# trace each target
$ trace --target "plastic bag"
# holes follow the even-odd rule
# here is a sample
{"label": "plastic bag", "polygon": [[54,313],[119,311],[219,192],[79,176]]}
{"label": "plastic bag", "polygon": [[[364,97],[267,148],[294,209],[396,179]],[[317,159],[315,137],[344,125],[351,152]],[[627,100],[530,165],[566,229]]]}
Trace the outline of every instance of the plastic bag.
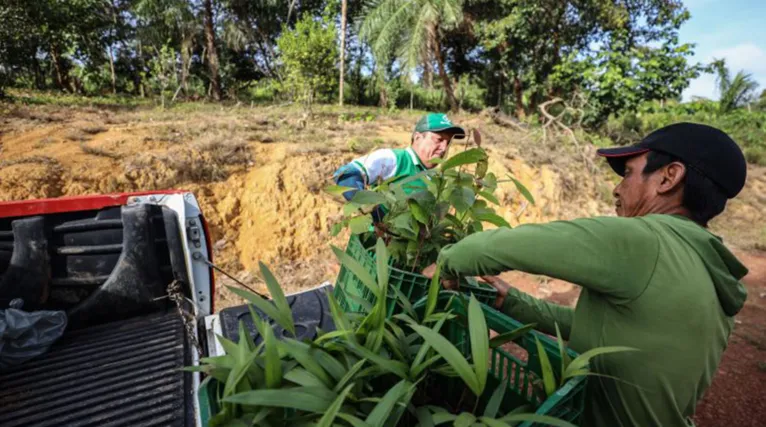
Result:
{"label": "plastic bag", "polygon": [[51,345],[62,336],[67,324],[67,318],[64,311],[39,311],[27,312],[20,309],[21,305],[19,300],[15,300],[10,303],[12,308],[0,310],[0,370],[4,370],[12,366],[18,365],[48,351]]}

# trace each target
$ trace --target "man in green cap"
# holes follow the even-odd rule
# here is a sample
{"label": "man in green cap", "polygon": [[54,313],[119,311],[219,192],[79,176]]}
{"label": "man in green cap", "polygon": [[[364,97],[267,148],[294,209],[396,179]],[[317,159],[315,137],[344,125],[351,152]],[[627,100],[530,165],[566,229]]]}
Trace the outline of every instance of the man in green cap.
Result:
{"label": "man in green cap", "polygon": [[[498,291],[494,307],[524,323],[536,323],[539,330],[555,336],[557,325],[573,350],[582,353],[602,346],[625,346],[638,350],[596,356],[590,363],[590,370],[599,376],[589,377],[582,426],[595,427],[691,426],[697,404],[712,382],[734,325],[734,317],[743,307],[747,293],[740,280],[748,271],[707,226],[743,188],[746,180],[746,161],[740,148],[725,132],[702,124],[678,123],[655,131],[634,146],[598,150],[622,180],[613,191],[617,217],[596,217],[495,229],[474,234],[442,250],[439,258],[446,287],[452,287],[457,276],[481,276]],[[506,270],[517,270],[565,280],[583,287],[574,309],[531,297],[494,276]],[[435,269],[433,265],[422,273],[430,277]]]}
{"label": "man in green cap", "polygon": [[[347,200],[351,200],[356,191],[371,187],[381,182],[394,178],[394,182],[419,173],[436,166],[431,160],[437,158],[445,158],[452,140],[465,138],[466,134],[463,128],[452,123],[446,115],[441,113],[430,113],[423,116],[417,123],[412,134],[410,146],[406,148],[392,149],[379,149],[360,157],[341,167],[334,173],[333,178],[338,185],[357,189],[346,191],[343,195]],[[422,181],[416,180],[404,190],[409,193],[414,189],[408,187],[426,186]],[[373,212],[375,221],[379,220],[380,212]]]}

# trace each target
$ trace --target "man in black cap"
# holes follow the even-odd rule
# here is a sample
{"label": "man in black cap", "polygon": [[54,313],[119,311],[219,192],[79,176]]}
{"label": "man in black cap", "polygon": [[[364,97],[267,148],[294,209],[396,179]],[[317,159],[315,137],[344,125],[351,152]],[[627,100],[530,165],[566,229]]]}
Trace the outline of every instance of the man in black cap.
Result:
{"label": "man in black cap", "polygon": [[[689,426],[697,403],[710,385],[733,327],[733,317],[743,306],[747,293],[740,280],[748,271],[708,228],[709,221],[722,212],[728,199],[735,197],[745,185],[746,163],[740,148],[723,131],[699,124],[679,123],[657,130],[635,146],[598,150],[623,179],[614,190],[617,217],[602,217],[519,226],[514,229],[501,228],[472,235],[441,251],[442,273],[448,288],[456,276],[481,276],[499,291],[495,307],[521,322],[536,323],[539,330],[554,335],[556,323],[572,349],[580,353],[601,346],[626,346],[639,350],[597,356],[589,367],[600,376],[590,377],[583,426]],[[582,286],[582,293],[574,309],[533,298],[493,276],[505,270],[518,270],[562,279]],[[430,275],[435,268],[429,267],[423,274]]]}

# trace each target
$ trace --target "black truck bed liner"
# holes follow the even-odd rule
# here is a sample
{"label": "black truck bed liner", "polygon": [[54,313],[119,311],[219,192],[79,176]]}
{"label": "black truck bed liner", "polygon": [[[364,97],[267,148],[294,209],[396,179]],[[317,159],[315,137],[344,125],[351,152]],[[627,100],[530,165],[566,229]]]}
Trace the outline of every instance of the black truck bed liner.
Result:
{"label": "black truck bed liner", "polygon": [[0,426],[150,426],[194,426],[193,389],[191,375],[180,369],[191,364],[191,351],[182,320],[176,311],[164,312],[73,331],[66,334],[44,355],[0,375]]}

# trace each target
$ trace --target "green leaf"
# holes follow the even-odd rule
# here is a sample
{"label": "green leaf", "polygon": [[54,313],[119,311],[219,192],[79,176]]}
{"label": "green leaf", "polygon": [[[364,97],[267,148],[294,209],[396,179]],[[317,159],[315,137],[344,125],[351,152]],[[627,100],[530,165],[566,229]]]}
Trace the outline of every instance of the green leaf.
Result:
{"label": "green leaf", "polygon": [[356,379],[357,374],[367,362],[367,359],[361,359],[352,366],[340,381],[339,380],[334,389],[336,392],[344,387],[353,380]]}
{"label": "green leaf", "polygon": [[480,179],[485,177],[484,176],[486,175],[488,168],[488,159],[483,159],[477,163],[475,174],[476,177]]}
{"label": "green leaf", "polygon": [[261,425],[260,423],[266,419],[271,413],[273,409],[267,408],[263,408],[256,413],[248,426],[257,426]]}
{"label": "green leaf", "polygon": [[535,337],[542,373],[543,384],[546,396],[552,395],[556,390],[556,379],[550,362],[547,354],[541,343],[537,337]]}
{"label": "green leaf", "polygon": [[497,179],[494,173],[491,172],[486,175],[482,181],[483,185],[487,188],[494,191],[497,187]]}
{"label": "green leaf", "polygon": [[314,357],[314,355],[310,352],[310,348],[307,344],[291,339],[283,339],[282,344],[285,349],[298,363],[315,376],[328,388],[332,388],[333,382],[329,375],[324,370]]}
{"label": "green leaf", "polygon": [[484,415],[486,417],[493,418],[496,416],[505,395],[508,386],[505,382],[501,382],[497,387],[493,393],[485,408]]}
{"label": "green leaf", "polygon": [[[433,364],[443,358],[439,355],[435,355],[421,363],[417,365],[413,365],[412,369],[410,371],[412,378],[418,378],[422,372],[429,368]],[[422,346],[427,348],[427,345]]]}
{"label": "green leaf", "polygon": [[502,217],[494,213],[482,213],[476,214],[472,215],[479,221],[488,222],[499,227],[504,227],[511,228],[511,225]]}
{"label": "green leaf", "polygon": [[426,407],[418,407],[416,410],[416,416],[418,420],[418,427],[433,427],[435,426],[432,414]]}
{"label": "green leaf", "polygon": [[[280,324],[284,328],[288,330],[294,336],[296,335],[293,317],[291,308],[287,301],[283,291],[276,279],[266,265],[259,261],[259,266],[262,276],[265,281],[271,297],[280,314],[282,321]],[[278,321],[280,320],[275,318],[274,320]]]}
{"label": "green leaf", "polygon": [[567,348],[561,335],[559,327],[557,322],[554,322],[557,336],[557,341],[559,348],[561,363],[560,371],[561,373],[561,382],[563,385],[566,370],[571,361],[569,356],[567,352]]}
{"label": "green leaf", "polygon": [[372,226],[372,218],[368,215],[362,215],[350,219],[349,224],[350,229],[353,234],[362,234],[370,231],[370,227]]}
{"label": "green leaf", "polygon": [[564,379],[572,377],[572,372],[579,371],[587,366],[592,358],[599,355],[621,352],[632,351],[639,351],[636,348],[620,346],[609,346],[605,347],[600,347],[589,350],[581,354],[574,360],[570,363],[564,375]]}
{"label": "green leaf", "polygon": [[400,380],[395,386],[388,390],[381,400],[369,414],[365,421],[374,427],[383,427],[386,421],[389,417],[394,409],[395,406],[404,395],[407,394],[411,384],[405,380]]}
{"label": "green leaf", "polygon": [[399,288],[395,286],[391,286],[390,288],[395,294],[399,304],[403,309],[406,314],[413,318],[417,319],[416,313],[411,302],[403,293]]}
{"label": "green leaf", "polygon": [[348,423],[353,427],[371,427],[371,425],[367,423],[353,415],[341,412],[337,416]]}
{"label": "green leaf", "polygon": [[535,202],[533,197],[527,188],[519,181],[515,178],[509,175],[508,176],[513,182],[518,191],[533,205],[535,205]]}
{"label": "green leaf", "polygon": [[488,332],[485,318],[480,304],[472,293],[468,307],[468,325],[469,329],[473,363],[479,390],[477,396],[482,393],[486,385],[488,370],[489,353]]}
{"label": "green leaf", "polygon": [[292,313],[289,311],[289,318],[286,318],[282,311],[278,309],[275,305],[270,302],[251,292],[230,286],[227,286],[233,293],[245,299],[255,306],[269,317],[275,321],[286,330],[294,333],[294,325],[292,322]]}
{"label": "green leaf", "polygon": [[332,195],[342,196],[345,192],[350,191],[354,191],[358,190],[357,188],[341,186],[337,185],[332,185],[325,187],[324,191]]}
{"label": "green leaf", "polygon": [[455,421],[457,417],[456,415],[450,413],[442,412],[438,412],[433,414],[433,421],[435,425],[443,424],[443,423]]}
{"label": "green leaf", "polygon": [[353,337],[355,334],[355,332],[351,330],[337,330],[335,331],[327,332],[316,338],[313,343],[317,346],[325,341],[345,337]]}
{"label": "green leaf", "polygon": [[317,393],[316,390],[308,388],[291,388],[287,389],[275,389],[255,390],[236,394],[223,399],[224,402],[253,406],[274,407],[287,408],[316,413],[324,413],[332,403],[332,400],[326,398],[324,394]]}
{"label": "green leaf", "polygon": [[352,388],[353,388],[354,384],[350,384],[343,390],[333,402],[327,410],[319,421],[317,427],[331,427],[346,397]]}
{"label": "green leaf", "polygon": [[[358,296],[351,294],[346,294],[346,298],[358,304],[364,312],[368,313],[372,311],[373,307],[370,302]],[[360,315],[357,313],[346,313],[350,320],[355,314]]]}
{"label": "green leaf", "polygon": [[500,420],[504,422],[532,422],[555,427],[578,427],[564,420],[549,416],[529,413],[531,414],[510,414],[503,417]]}
{"label": "green leaf", "polygon": [[439,291],[441,287],[440,278],[442,264],[437,262],[436,269],[431,280],[427,295],[425,315],[424,318],[429,318],[434,311],[438,300]]}
{"label": "green leaf", "polygon": [[360,205],[374,205],[385,204],[387,201],[386,197],[378,192],[365,190],[358,190],[354,195],[350,201],[354,203]]}
{"label": "green leaf", "polygon": [[327,372],[337,381],[341,380],[347,372],[343,365],[335,358],[323,350],[316,348],[311,348],[308,353],[314,357],[314,358],[324,369]]}
{"label": "green leaf", "polygon": [[365,286],[378,298],[380,294],[380,290],[378,288],[377,283],[369,272],[357,261],[340,249],[333,245],[331,247],[336,256],[343,266],[350,270],[362,283]]}
{"label": "green leaf", "polygon": [[264,341],[265,349],[265,380],[267,388],[277,388],[281,385],[282,379],[282,366],[278,351],[278,342],[274,336],[273,329],[267,326],[265,329]]}
{"label": "green leaf", "polygon": [[331,291],[326,294],[327,297],[333,322],[337,330],[342,331],[351,331],[352,329],[348,319],[345,312],[341,309],[334,295]]}
{"label": "green leaf", "polygon": [[301,386],[308,387],[326,387],[326,384],[319,379],[315,375],[303,368],[296,367],[284,374],[284,379]]}
{"label": "green leaf", "polygon": [[361,357],[365,358],[385,371],[392,373],[403,379],[407,378],[407,366],[401,362],[385,358],[377,354],[362,346],[354,345],[350,345],[349,348]]}
{"label": "green leaf", "polygon": [[343,207],[343,212],[345,216],[349,217],[360,213],[361,206],[354,203],[346,203]]}
{"label": "green leaf", "polygon": [[239,352],[237,344],[230,340],[220,335],[216,334],[217,339],[223,348],[227,355],[230,355],[235,361],[239,354]]}
{"label": "green leaf", "polygon": [[532,330],[538,325],[535,323],[529,324],[516,329],[496,336],[489,341],[489,348],[495,348],[501,346],[508,342],[512,341],[524,335],[531,330]]}
{"label": "green leaf", "polygon": [[377,285],[380,290],[377,303],[381,308],[381,320],[375,324],[381,327],[385,318],[385,312],[389,278],[389,255],[384,241],[382,238],[378,238],[376,242],[376,261]]}
{"label": "green leaf", "polygon": [[469,427],[477,421],[476,417],[472,414],[467,412],[463,412],[458,415],[454,422],[453,427]]}
{"label": "green leaf", "polygon": [[440,170],[445,171],[463,165],[475,163],[479,162],[488,158],[486,152],[480,148],[473,148],[454,155],[440,165]]}
{"label": "green leaf", "polygon": [[484,425],[488,427],[507,427],[510,425],[509,424],[499,420],[485,416],[479,418],[478,421]]}
{"label": "green leaf", "polygon": [[483,387],[480,387],[479,381],[475,373],[468,362],[454,345],[441,335],[435,331],[419,325],[411,325],[411,328],[421,335],[428,344],[445,359],[466,384],[477,396],[481,395]]}
{"label": "green leaf", "polygon": [[478,194],[479,195],[485,199],[491,202],[496,205],[500,205],[500,203],[496,196],[495,196],[491,193],[487,191],[479,191]]}
{"label": "green leaf", "polygon": [[417,200],[413,199],[409,199],[408,204],[410,212],[414,218],[418,221],[423,224],[429,224],[429,218],[426,212],[423,207],[419,204]]}
{"label": "green leaf", "polygon": [[471,188],[463,187],[456,187],[450,195],[450,201],[455,208],[460,212],[463,212],[469,209],[473,204],[475,200],[475,194]]}
{"label": "green leaf", "polygon": [[[425,368],[418,366],[422,363],[431,347],[427,341],[421,347],[411,365],[413,368],[413,370],[421,370]],[[431,330],[438,335],[441,328],[448,319],[445,317],[441,317],[434,325]],[[411,319],[403,319],[408,322],[412,326],[418,324]]]}

